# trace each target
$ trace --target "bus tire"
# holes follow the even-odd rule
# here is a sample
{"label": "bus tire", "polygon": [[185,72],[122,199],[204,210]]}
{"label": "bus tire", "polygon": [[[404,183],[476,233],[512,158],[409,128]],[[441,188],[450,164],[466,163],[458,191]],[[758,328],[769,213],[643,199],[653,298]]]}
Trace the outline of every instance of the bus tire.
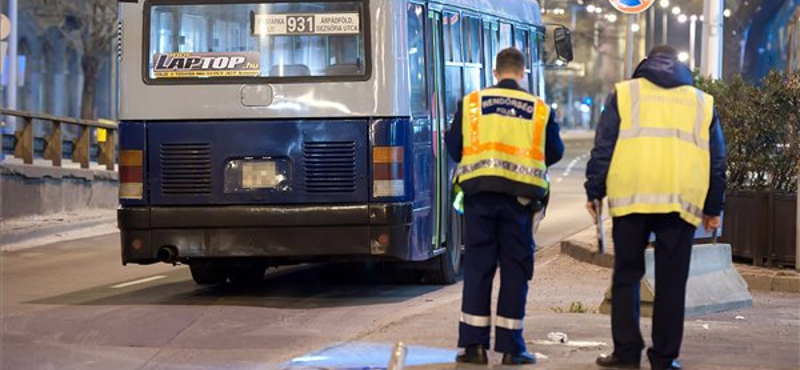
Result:
{"label": "bus tire", "polygon": [[435,268],[429,271],[426,277],[426,281],[431,284],[442,285],[448,285],[457,282],[460,274],[462,257],[462,228],[463,223],[462,216],[452,210],[450,212],[450,224],[448,236],[446,244],[446,252],[436,257],[435,262]]}
{"label": "bus tire", "polygon": [[258,284],[263,278],[266,270],[266,266],[260,263],[253,263],[238,265],[232,268],[229,274],[230,282],[235,285],[244,286],[252,286]]}
{"label": "bus tire", "polygon": [[225,283],[227,279],[226,269],[219,263],[215,263],[212,261],[194,260],[189,262],[189,265],[192,277],[196,284],[201,285],[216,285]]}

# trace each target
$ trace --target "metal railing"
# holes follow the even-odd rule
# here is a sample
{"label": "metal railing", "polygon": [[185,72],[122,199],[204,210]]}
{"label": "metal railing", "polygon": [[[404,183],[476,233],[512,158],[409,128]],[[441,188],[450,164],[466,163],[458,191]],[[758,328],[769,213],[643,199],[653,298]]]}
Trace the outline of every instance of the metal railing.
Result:
{"label": "metal railing", "polygon": [[22,159],[24,164],[34,164],[34,125],[39,121],[49,122],[53,125],[49,134],[43,138],[45,144],[42,157],[47,160],[51,160],[54,167],[61,167],[63,154],[62,125],[73,125],[78,127],[78,134],[71,151],[70,156],[73,162],[79,163],[81,168],[90,169],[90,158],[91,136],[92,130],[97,130],[98,144],[97,164],[106,166],[107,170],[115,171],[115,141],[118,125],[112,121],[79,119],[67,117],[63,117],[41,113],[36,113],[7,109],[0,109],[0,115],[20,118],[22,122],[22,129],[14,132],[13,157]]}

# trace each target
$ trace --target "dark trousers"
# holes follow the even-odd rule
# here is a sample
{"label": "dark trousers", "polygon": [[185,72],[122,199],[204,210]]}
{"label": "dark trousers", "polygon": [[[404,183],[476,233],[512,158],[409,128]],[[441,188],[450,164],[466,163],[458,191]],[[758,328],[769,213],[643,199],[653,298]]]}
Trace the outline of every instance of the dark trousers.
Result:
{"label": "dark trousers", "polygon": [[493,193],[482,193],[465,199],[465,233],[464,278],[462,308],[462,318],[459,328],[459,347],[474,345],[482,345],[486,348],[490,348],[491,312],[491,299],[492,285],[498,263],[500,267],[501,281],[495,324],[495,351],[516,354],[526,350],[522,329],[529,280],[533,274],[533,263],[532,208],[523,206],[512,196]]}
{"label": "dark trousers", "polygon": [[673,360],[678,358],[683,334],[686,287],[688,277],[695,227],[682,220],[676,212],[669,214],[636,214],[613,219],[613,237],[615,245],[615,260],[612,291],[612,332],[616,356],[626,359],[639,360],[644,344],[639,326],[640,290],[640,282],[645,272],[644,252],[651,232],[656,233],[655,256],[655,279],[656,283],[652,333],[653,346],[646,352],[653,368],[667,368]]}

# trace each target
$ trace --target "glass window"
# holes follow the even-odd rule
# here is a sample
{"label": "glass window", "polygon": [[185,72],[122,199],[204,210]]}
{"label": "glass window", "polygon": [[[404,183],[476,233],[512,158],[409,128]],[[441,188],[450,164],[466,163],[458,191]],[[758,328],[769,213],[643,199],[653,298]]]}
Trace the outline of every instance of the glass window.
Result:
{"label": "glass window", "polygon": [[500,23],[500,43],[499,47],[498,52],[502,50],[512,46],[512,36],[513,38],[512,30],[512,26],[507,23]]}
{"label": "glass window", "polygon": [[484,35],[483,39],[484,53],[484,82],[483,86],[486,87],[491,86],[495,84],[493,73],[496,55],[497,53],[497,46],[499,42],[499,35],[497,23],[484,22]]}
{"label": "glass window", "polygon": [[445,12],[443,17],[445,56],[445,61],[450,62],[461,63],[462,61],[461,47],[462,43],[461,30],[461,19],[459,13],[449,12]]}
{"label": "glass window", "polygon": [[515,31],[515,40],[514,44],[515,48],[522,52],[524,56],[527,66],[526,70],[530,71],[531,52],[530,47],[529,31],[524,29],[516,28]]}
{"label": "glass window", "polygon": [[407,11],[408,13],[408,47],[410,87],[410,102],[413,115],[427,115],[428,109],[427,88],[425,54],[425,41],[424,22],[425,10],[423,5],[409,3]]}
{"label": "glass window", "polygon": [[465,95],[481,89],[482,77],[482,72],[480,68],[464,68],[464,89]]}
{"label": "glass window", "polygon": [[445,109],[447,117],[447,122],[451,122],[455,114],[457,106],[457,102],[462,99],[464,95],[462,77],[462,70],[464,69],[459,66],[447,66],[445,69]]}
{"label": "glass window", "polygon": [[481,56],[481,23],[480,19],[472,17],[465,17],[465,37],[466,41],[465,46],[466,53],[465,54],[467,63],[480,64],[482,63]]}
{"label": "glass window", "polygon": [[150,50],[148,57],[148,78],[153,79],[223,79],[231,77],[262,77],[267,78],[340,76],[357,78],[365,76],[367,68],[366,64],[364,34],[367,30],[362,1],[330,2],[208,3],[197,4],[155,5],[150,6]]}
{"label": "glass window", "polygon": [[532,59],[533,73],[535,77],[534,86],[537,95],[544,98],[545,90],[544,65],[544,55],[545,35],[543,30],[540,29],[535,31],[533,35],[532,54]]}

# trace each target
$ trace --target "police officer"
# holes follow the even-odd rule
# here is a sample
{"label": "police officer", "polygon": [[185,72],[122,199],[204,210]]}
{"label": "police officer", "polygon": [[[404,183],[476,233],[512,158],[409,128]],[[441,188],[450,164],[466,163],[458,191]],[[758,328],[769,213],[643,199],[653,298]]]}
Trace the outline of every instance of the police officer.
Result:
{"label": "police officer", "polygon": [[525,75],[525,60],[518,49],[510,48],[498,53],[494,74],[499,84],[493,87],[470,94],[460,103],[450,130],[446,134],[447,149],[451,157],[460,163],[454,181],[464,190],[465,226],[465,272],[458,346],[466,349],[455,358],[461,363],[488,364],[486,351],[490,344],[491,312],[490,305],[493,279],[498,262],[500,266],[501,284],[495,323],[496,329],[495,350],[504,354],[502,363],[511,365],[535,363],[535,359],[526,349],[522,333],[528,282],[533,274],[532,216],[548,194],[547,167],[563,157],[563,144],[551,110],[543,100],[524,91],[519,85]]}
{"label": "police officer", "polygon": [[588,197],[587,210],[595,217],[594,201],[607,197],[613,224],[615,259],[612,288],[612,307],[611,320],[614,351],[610,356],[600,356],[595,363],[602,367],[638,369],[644,344],[639,327],[639,284],[645,272],[644,252],[652,231],[656,234],[655,255],[656,282],[652,334],[652,347],[646,352],[652,369],[681,369],[678,358],[682,340],[686,286],[695,229],[702,223],[707,230],[719,228],[724,199],[726,162],[724,140],[712,97],[693,87],[693,76],[688,67],[678,62],[676,49],[666,45],[656,47],[638,67],[632,79],[618,84],[609,97],[597,128],[595,144],[587,170],[586,190]]}

